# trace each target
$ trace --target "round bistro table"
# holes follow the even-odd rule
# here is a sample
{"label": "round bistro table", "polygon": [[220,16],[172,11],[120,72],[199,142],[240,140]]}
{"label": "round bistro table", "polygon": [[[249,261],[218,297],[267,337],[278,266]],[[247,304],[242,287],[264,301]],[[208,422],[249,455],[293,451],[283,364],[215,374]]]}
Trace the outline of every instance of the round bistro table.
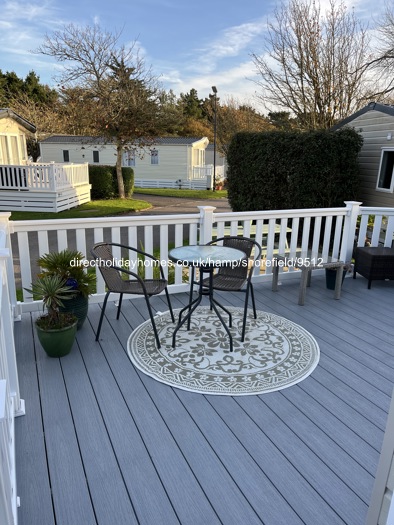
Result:
{"label": "round bistro table", "polygon": [[[193,313],[202,301],[203,296],[208,296],[210,308],[214,310],[229,337],[230,347],[230,351],[233,351],[233,345],[232,336],[229,329],[232,325],[232,315],[223,305],[214,298],[213,291],[213,275],[216,268],[227,266],[233,266],[241,264],[246,259],[246,255],[243,251],[228,247],[215,245],[194,245],[178,247],[169,251],[169,259],[179,265],[192,267],[190,300],[189,304],[180,311],[179,316],[178,323],[173,333],[172,342],[172,347],[175,348],[176,342],[176,335],[180,328],[187,322],[187,329],[190,329],[190,321]],[[198,282],[198,297],[192,301],[192,290],[195,283],[194,278],[194,272],[197,267],[200,273],[200,278]],[[226,324],[219,310],[220,307],[229,317],[229,328]],[[208,275],[209,281],[208,287],[203,286],[204,274]]]}

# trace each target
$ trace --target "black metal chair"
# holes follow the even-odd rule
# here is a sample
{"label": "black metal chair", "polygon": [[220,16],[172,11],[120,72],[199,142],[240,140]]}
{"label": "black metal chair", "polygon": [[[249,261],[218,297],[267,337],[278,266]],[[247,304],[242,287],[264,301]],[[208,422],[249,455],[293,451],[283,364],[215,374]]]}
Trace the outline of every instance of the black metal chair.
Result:
{"label": "black metal chair", "polygon": [[[96,341],[98,341],[107,302],[110,293],[120,293],[117,314],[117,319],[119,319],[121,309],[123,294],[143,295],[145,298],[153,328],[158,347],[160,348],[160,342],[150,302],[149,297],[165,292],[173,323],[175,321],[171,304],[167,288],[168,283],[164,275],[163,269],[160,265],[159,260],[152,255],[132,247],[116,243],[108,243],[102,242],[97,244],[92,248],[91,253],[95,259],[105,282],[107,289],[96,335]],[[117,247],[122,250],[135,253],[152,260],[154,265],[160,269],[160,278],[146,279],[139,276],[138,273],[128,270],[115,264],[116,260],[112,251],[112,247]],[[128,276],[127,280],[122,278],[122,274]]]}
{"label": "black metal chair", "polygon": [[[254,318],[257,318],[253,286],[251,281],[254,269],[260,263],[261,257],[261,247],[257,242],[252,239],[240,236],[225,236],[212,241],[206,244],[209,245],[220,244],[224,246],[234,248],[243,251],[248,260],[248,264],[242,264],[234,266],[225,266],[218,268],[217,272],[212,276],[214,290],[237,292],[245,292],[246,295],[245,300],[243,321],[242,336],[241,340],[243,343],[245,336],[247,312],[250,292],[253,308]],[[209,287],[209,277],[203,281],[203,287]]]}

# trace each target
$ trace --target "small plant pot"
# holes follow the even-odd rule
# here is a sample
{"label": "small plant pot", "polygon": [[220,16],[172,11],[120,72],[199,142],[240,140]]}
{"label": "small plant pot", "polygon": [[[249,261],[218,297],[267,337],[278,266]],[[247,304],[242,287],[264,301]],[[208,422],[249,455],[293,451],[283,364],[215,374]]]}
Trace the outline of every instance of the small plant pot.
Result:
{"label": "small plant pot", "polygon": [[49,357],[56,357],[54,358],[62,357],[70,353],[72,347],[74,342],[77,329],[77,320],[75,323],[67,327],[59,329],[45,330],[36,325],[36,329],[39,341]]}
{"label": "small plant pot", "polygon": [[[326,275],[326,285],[327,289],[334,290],[335,290],[335,286],[337,271],[336,269],[327,269],[327,267],[325,271]],[[342,285],[346,274],[346,273],[345,269],[343,272],[342,281]]]}

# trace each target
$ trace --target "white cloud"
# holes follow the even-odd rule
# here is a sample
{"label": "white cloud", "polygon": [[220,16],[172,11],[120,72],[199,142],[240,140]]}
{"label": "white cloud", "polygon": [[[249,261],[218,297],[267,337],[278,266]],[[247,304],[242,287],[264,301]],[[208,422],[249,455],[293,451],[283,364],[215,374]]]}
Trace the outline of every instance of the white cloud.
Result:
{"label": "white cloud", "polygon": [[[2,8],[1,16],[3,20],[11,21],[13,24],[24,21],[34,21],[34,22],[46,20],[52,20],[56,18],[56,11],[50,2],[36,3],[30,3],[14,1],[6,1]],[[29,26],[24,26],[25,31],[29,29]]]}
{"label": "white cloud", "polygon": [[235,58],[240,55],[244,56],[253,41],[266,30],[266,20],[261,19],[254,22],[247,23],[228,28],[221,33],[219,37],[215,39],[201,48],[193,51],[193,58],[187,68],[189,70],[194,70],[206,74],[215,70],[219,62],[225,59]]}

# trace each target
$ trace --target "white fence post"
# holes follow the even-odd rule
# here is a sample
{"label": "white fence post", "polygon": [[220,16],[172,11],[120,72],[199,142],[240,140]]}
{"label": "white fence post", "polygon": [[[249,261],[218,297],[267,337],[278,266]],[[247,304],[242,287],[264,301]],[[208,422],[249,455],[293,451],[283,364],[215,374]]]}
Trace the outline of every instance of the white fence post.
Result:
{"label": "white fence post", "polygon": [[351,201],[345,201],[346,207],[348,211],[347,215],[345,217],[342,238],[340,255],[340,259],[345,262],[350,262],[352,258],[355,240],[356,225],[358,217],[360,213],[360,208],[361,202]]}
{"label": "white fence post", "polygon": [[51,191],[56,191],[55,169],[55,164],[53,161],[50,163],[49,170],[49,187]]}
{"label": "white fence post", "polygon": [[7,278],[8,283],[9,299],[13,312],[13,318],[18,319],[20,315],[16,295],[16,288],[15,283],[13,261],[11,241],[11,234],[14,233],[13,226],[13,222],[9,220],[11,213],[7,212],[0,213],[0,249],[8,249],[6,260]]}
{"label": "white fence post", "polygon": [[217,207],[207,206],[198,206],[200,213],[200,231],[199,244],[203,245],[212,240],[212,234],[214,219],[214,211]]}

